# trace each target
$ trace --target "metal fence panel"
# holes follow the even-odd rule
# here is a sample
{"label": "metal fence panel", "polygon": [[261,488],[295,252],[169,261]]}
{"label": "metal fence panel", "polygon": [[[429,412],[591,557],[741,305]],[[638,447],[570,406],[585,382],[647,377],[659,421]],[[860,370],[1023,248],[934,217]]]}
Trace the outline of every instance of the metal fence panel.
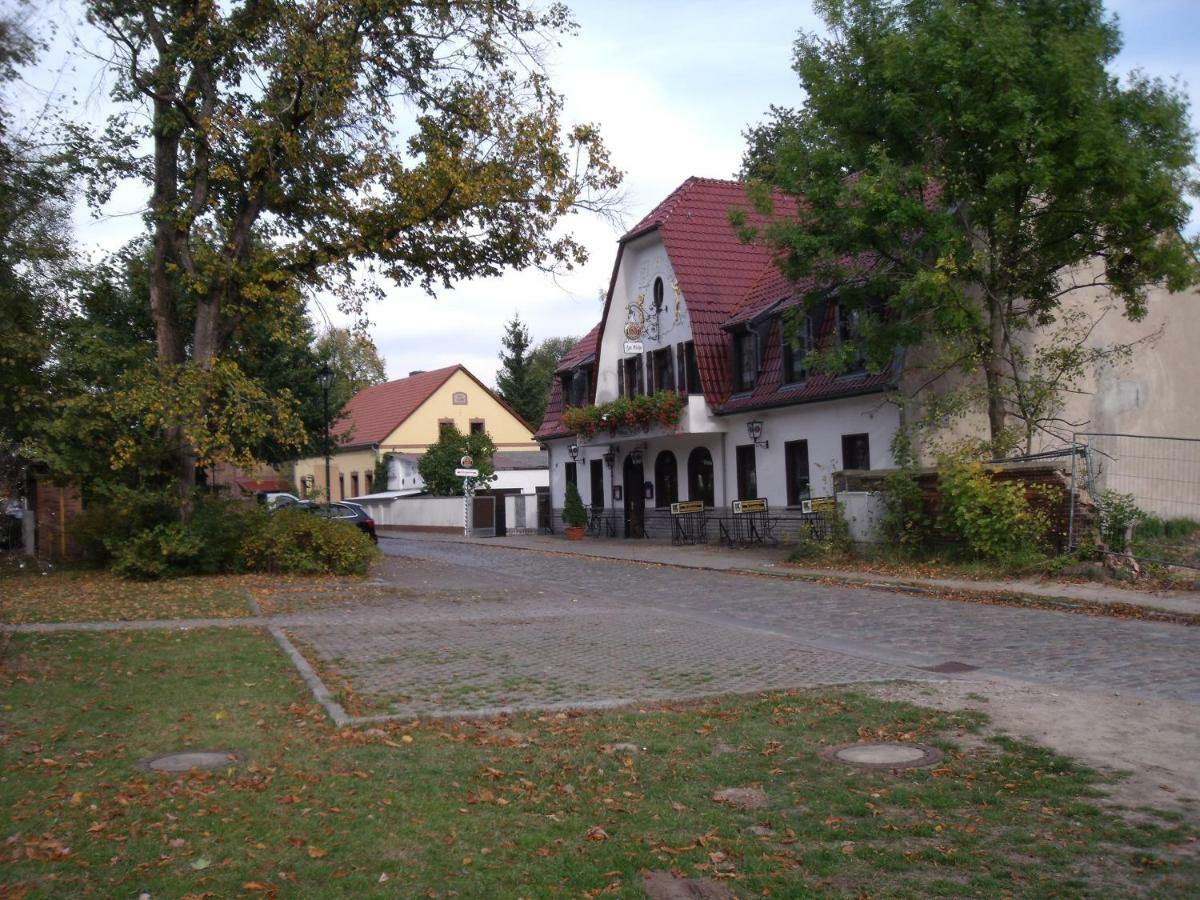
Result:
{"label": "metal fence panel", "polygon": [[1200,568],[1200,438],[1193,438],[1113,433],[1077,433],[1074,438],[1080,452],[1075,465],[1075,489],[1085,492],[1096,505],[1102,522],[1112,520],[1115,494],[1130,497],[1142,517],[1133,527],[1133,547],[1127,549],[1136,556],[1156,562]]}

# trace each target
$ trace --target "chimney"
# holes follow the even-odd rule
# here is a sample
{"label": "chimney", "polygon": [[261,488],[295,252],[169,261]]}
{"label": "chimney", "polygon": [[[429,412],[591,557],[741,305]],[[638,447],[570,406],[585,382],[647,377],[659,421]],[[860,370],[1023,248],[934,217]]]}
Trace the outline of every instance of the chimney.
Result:
{"label": "chimney", "polygon": [[411,370],[409,373],[409,377],[413,377],[425,373],[425,370]]}

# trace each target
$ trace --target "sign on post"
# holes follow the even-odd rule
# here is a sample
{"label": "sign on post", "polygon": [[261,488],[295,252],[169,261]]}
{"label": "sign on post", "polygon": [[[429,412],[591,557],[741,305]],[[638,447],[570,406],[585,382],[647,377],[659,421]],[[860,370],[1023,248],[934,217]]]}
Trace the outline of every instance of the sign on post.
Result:
{"label": "sign on post", "polygon": [[470,478],[479,477],[480,473],[477,468],[457,468],[454,474],[458,477],[463,477]]}

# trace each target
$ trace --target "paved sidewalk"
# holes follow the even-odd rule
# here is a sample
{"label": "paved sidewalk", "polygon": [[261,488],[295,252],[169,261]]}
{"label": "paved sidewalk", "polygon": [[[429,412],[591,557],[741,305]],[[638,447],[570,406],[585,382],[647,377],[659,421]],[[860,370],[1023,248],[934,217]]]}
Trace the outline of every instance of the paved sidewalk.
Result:
{"label": "paved sidewalk", "polygon": [[580,542],[570,542],[558,535],[516,535],[499,538],[469,538],[447,533],[431,534],[380,530],[380,537],[450,542],[548,552],[592,558],[630,561],[720,571],[738,571],[779,577],[830,580],[872,587],[907,588],[1040,598],[1061,603],[1134,607],[1200,617],[1200,591],[1142,591],[1097,583],[1076,583],[1027,578],[991,579],[901,577],[869,572],[804,567],[786,563],[788,550],[777,547],[733,549],[712,545],[675,546],[663,541],[588,538]]}

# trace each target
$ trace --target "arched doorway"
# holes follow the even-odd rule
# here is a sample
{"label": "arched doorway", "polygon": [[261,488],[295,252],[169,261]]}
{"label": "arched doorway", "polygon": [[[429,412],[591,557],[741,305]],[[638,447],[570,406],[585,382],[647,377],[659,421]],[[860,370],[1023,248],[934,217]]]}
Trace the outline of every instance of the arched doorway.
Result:
{"label": "arched doorway", "polygon": [[626,538],[636,537],[640,538],[645,536],[644,525],[645,516],[644,471],[640,455],[631,453],[626,455],[623,470],[624,498],[624,517],[625,525],[624,534]]}
{"label": "arched doorway", "polygon": [[713,462],[709,449],[702,447],[697,447],[692,450],[688,458],[688,478],[689,500],[702,500],[707,508],[715,506],[715,483]]}

